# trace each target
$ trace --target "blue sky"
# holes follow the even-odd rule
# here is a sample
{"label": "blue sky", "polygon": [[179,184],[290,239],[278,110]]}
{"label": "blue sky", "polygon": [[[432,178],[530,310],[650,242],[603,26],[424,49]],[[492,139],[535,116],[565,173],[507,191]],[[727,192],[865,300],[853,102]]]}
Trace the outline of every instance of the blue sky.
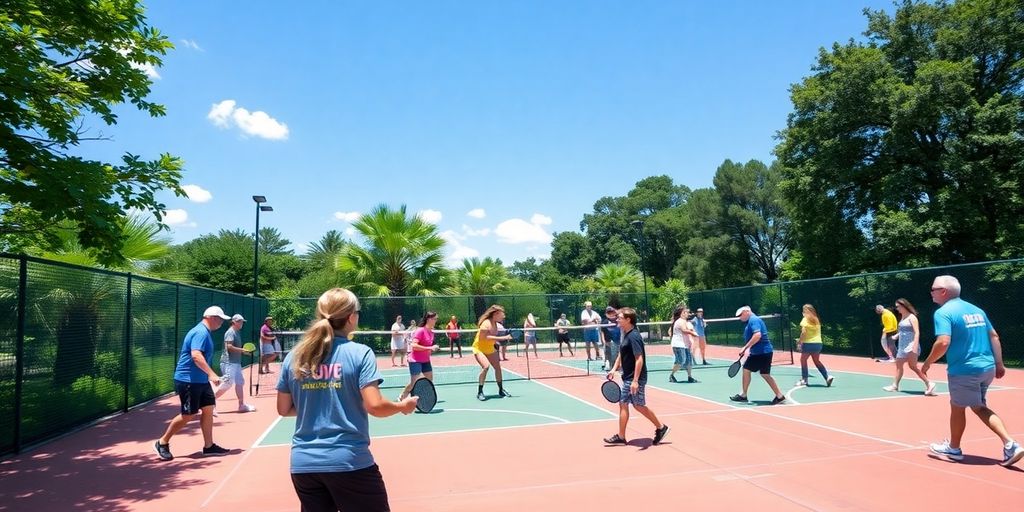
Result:
{"label": "blue sky", "polygon": [[265,195],[275,211],[261,215],[261,225],[278,228],[299,252],[332,228],[345,232],[354,218],[378,204],[404,205],[435,223],[448,240],[451,263],[465,256],[496,256],[507,262],[549,255],[551,233],[576,229],[599,197],[624,194],[641,178],[662,173],[692,188],[709,187],[716,168],[725,159],[771,161],[774,137],[791,109],[787,88],[808,74],[820,47],[859,37],[865,26],[863,7],[892,9],[891,2],[865,1],[690,2],[558,1],[476,2],[189,2],[149,2],[148,19],[177,45],[156,72],[151,99],[167,106],[168,116],[154,120],[123,107],[117,127],[92,127],[114,141],[89,143],[83,154],[113,159],[126,150],[150,158],[167,151],[186,160],[183,182],[192,193],[189,199],[163,194],[175,243],[222,229],[254,229],[254,194]]}

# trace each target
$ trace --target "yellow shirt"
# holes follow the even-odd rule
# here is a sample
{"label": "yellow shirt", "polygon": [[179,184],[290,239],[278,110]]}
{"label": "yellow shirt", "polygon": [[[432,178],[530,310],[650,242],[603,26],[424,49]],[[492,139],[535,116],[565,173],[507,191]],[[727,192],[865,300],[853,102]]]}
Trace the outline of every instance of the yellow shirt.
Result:
{"label": "yellow shirt", "polygon": [[887,309],[883,309],[881,317],[881,321],[883,326],[883,333],[896,333],[898,330],[898,324],[897,320],[895,316],[891,311]]}
{"label": "yellow shirt", "polygon": [[821,328],[820,324],[812,324],[807,318],[803,318],[800,323],[800,325],[804,332],[805,336],[803,343],[818,343],[818,344],[822,343],[821,332]]}
{"label": "yellow shirt", "polygon": [[473,353],[477,353],[485,355],[493,354],[496,350],[495,345],[495,341],[488,339],[484,333],[483,337],[480,335],[486,331],[478,330],[474,338],[472,349]]}

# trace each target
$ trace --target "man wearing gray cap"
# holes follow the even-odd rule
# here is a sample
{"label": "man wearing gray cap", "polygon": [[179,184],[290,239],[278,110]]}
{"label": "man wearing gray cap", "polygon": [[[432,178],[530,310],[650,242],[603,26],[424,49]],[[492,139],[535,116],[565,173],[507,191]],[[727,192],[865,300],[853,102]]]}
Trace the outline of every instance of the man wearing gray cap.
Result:
{"label": "man wearing gray cap", "polygon": [[230,319],[219,306],[210,306],[204,312],[202,320],[185,335],[174,373],[174,386],[180,402],[180,413],[172,419],[163,436],[155,442],[154,448],[160,459],[168,461],[173,459],[169,444],[171,437],[181,430],[202,411],[200,423],[204,442],[202,453],[206,455],[222,455],[230,452],[213,442],[213,409],[215,405],[215,396],[211,385],[220,385],[220,379],[211,366],[214,349],[213,341],[211,333],[222,327],[224,321]]}
{"label": "man wearing gray cap", "polygon": [[255,407],[244,402],[244,379],[241,367],[241,355],[251,353],[242,349],[241,332],[245,319],[241,314],[234,314],[231,319],[231,325],[224,334],[224,348],[220,362],[222,373],[221,383],[215,394],[215,398],[220,398],[233,385],[238,402],[238,412],[243,413],[255,411]]}

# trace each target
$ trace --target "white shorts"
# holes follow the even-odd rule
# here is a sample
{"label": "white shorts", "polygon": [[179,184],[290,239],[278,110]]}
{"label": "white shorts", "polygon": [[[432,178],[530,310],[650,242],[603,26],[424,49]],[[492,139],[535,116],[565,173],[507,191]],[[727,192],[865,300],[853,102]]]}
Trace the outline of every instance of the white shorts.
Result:
{"label": "white shorts", "polygon": [[222,375],[222,382],[221,387],[227,387],[229,384],[239,386],[244,385],[244,379],[241,364],[237,363],[225,363],[221,365]]}
{"label": "white shorts", "polygon": [[404,346],[404,340],[400,339],[396,340],[392,339],[390,344],[391,350],[396,351],[402,350]]}
{"label": "white shorts", "polygon": [[276,354],[276,351],[273,343],[262,343],[261,346],[261,352],[262,356],[268,356]]}

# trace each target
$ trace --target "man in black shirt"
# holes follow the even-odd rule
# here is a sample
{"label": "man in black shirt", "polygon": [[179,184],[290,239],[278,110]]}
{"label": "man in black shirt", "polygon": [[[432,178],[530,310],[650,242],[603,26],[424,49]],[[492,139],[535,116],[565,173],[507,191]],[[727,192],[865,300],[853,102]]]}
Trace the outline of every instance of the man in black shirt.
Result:
{"label": "man in black shirt", "polygon": [[652,443],[658,445],[668,432],[670,428],[660,422],[653,411],[647,407],[644,394],[647,377],[644,343],[640,332],[636,329],[637,315],[634,309],[626,307],[619,310],[617,322],[623,334],[619,354],[607,376],[608,380],[614,380],[615,372],[621,368],[623,380],[620,399],[619,432],[611,437],[603,440],[608,444],[626,444],[626,429],[629,418],[629,404],[655,425],[656,429]]}

